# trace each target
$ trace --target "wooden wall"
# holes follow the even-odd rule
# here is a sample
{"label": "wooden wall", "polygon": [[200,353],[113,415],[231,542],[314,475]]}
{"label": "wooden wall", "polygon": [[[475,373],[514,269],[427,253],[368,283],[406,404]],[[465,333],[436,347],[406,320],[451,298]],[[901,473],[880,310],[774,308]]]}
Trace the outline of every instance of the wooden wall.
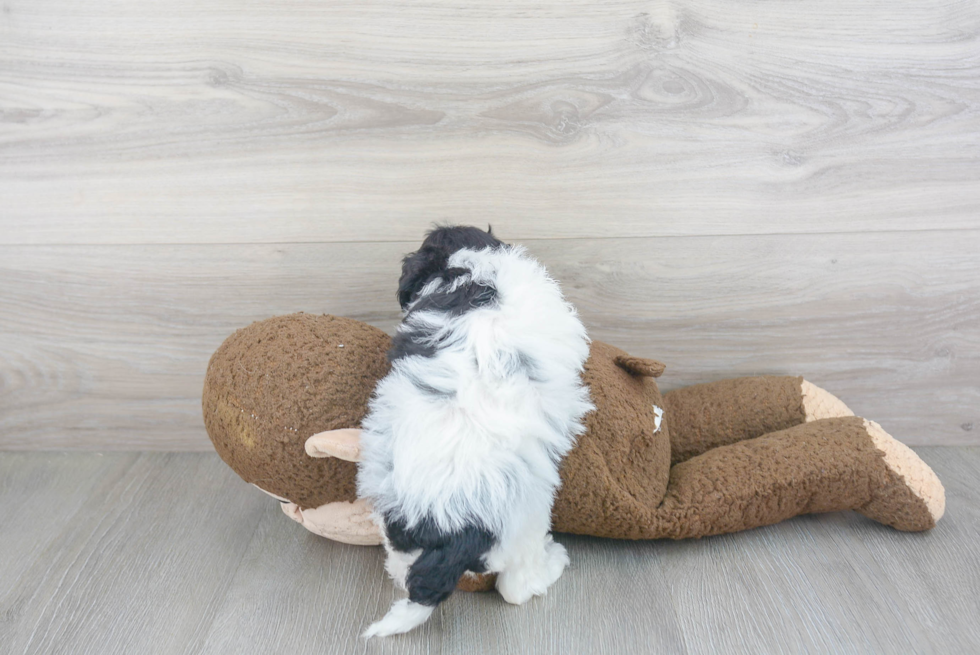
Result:
{"label": "wooden wall", "polygon": [[348,315],[390,330],[399,318],[394,296],[399,260],[435,221],[491,223],[502,238],[526,244],[559,278],[595,337],[667,362],[666,388],[737,375],[802,373],[910,444],[979,444],[980,430],[980,5],[972,0],[656,1],[330,2],[222,0],[114,1],[2,0],[0,14],[0,448],[208,450],[198,400],[208,356],[234,328],[275,314],[299,311]]}

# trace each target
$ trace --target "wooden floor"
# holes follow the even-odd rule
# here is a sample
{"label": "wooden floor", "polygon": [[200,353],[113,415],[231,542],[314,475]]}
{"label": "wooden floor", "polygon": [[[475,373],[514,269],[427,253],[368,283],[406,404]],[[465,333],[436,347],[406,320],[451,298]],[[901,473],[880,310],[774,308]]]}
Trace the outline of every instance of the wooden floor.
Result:
{"label": "wooden floor", "polygon": [[695,541],[624,542],[558,535],[569,551],[573,564],[548,595],[519,608],[507,605],[495,594],[455,594],[417,633],[364,644],[356,635],[372,620],[381,617],[396,594],[383,573],[381,549],[340,545],[311,535],[285,517],[274,502],[240,481],[215,455],[198,453],[0,453],[0,642],[4,653],[72,654],[217,653],[638,653],[968,653],[980,644],[980,497],[980,448],[932,447],[917,450],[942,478],[948,493],[948,513],[933,532],[908,535],[877,525],[852,512],[803,517],[763,529]]}

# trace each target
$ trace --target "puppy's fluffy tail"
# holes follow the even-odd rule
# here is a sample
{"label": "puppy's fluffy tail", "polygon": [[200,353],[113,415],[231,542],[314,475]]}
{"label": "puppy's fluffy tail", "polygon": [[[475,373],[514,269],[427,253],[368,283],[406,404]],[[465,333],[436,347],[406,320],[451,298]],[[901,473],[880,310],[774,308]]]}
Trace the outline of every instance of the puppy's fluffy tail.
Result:
{"label": "puppy's fluffy tail", "polygon": [[405,598],[394,603],[384,618],[374,623],[362,634],[363,638],[381,637],[408,632],[426,621],[431,615],[435,607],[417,603]]}

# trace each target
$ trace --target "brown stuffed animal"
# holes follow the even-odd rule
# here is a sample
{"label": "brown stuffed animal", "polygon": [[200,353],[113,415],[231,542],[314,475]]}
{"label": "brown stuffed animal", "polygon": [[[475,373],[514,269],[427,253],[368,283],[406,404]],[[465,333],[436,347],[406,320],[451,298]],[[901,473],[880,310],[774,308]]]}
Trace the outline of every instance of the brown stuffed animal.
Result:
{"label": "brown stuffed animal", "polygon": [[[659,362],[633,357],[612,346],[594,340],[583,376],[596,409],[586,417],[587,429],[561,466],[562,485],[553,508],[553,530],[613,538],[640,539],[701,537],[768,525],[805,513],[852,510],[900,530],[919,531],[933,528],[944,512],[945,492],[936,475],[917,455],[874,423],[857,417],[836,397],[798,377],[760,377],[733,379],[676,390],[661,396],[654,379],[665,370]],[[387,373],[390,338],[379,329],[348,318],[292,314],[255,323],[229,337],[210,359],[203,395],[204,423],[218,453],[242,478],[283,501],[283,511],[315,533],[347,544],[378,544],[382,540],[365,501],[356,499],[355,482],[359,427],[375,384]],[[461,588],[485,588],[490,581],[464,577]]]}

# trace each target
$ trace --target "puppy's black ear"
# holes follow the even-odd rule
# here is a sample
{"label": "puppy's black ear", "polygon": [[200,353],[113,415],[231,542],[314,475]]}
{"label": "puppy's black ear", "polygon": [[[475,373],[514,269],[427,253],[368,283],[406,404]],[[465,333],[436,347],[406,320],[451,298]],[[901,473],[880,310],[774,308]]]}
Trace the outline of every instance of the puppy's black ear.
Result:
{"label": "puppy's black ear", "polygon": [[403,310],[430,280],[440,275],[447,268],[447,254],[444,249],[427,246],[423,246],[420,250],[405,257],[402,266],[402,271],[397,296],[400,305]]}

